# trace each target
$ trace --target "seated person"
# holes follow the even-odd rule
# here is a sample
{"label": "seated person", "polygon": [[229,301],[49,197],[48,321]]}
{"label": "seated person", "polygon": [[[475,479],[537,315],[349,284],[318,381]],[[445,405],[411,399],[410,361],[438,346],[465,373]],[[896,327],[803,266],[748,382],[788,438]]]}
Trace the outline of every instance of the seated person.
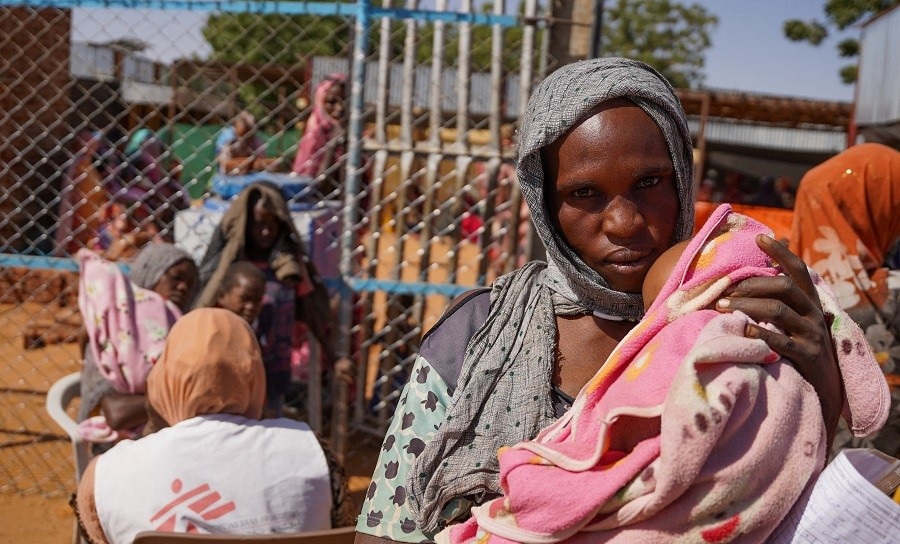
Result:
{"label": "seated person", "polygon": [[266,158],[266,146],[262,139],[258,136],[255,117],[247,111],[242,111],[237,115],[232,126],[226,127],[217,138],[215,145],[215,150],[220,174],[241,175],[267,168],[272,161]]}
{"label": "seated person", "polygon": [[233,263],[227,268],[221,281],[215,303],[215,307],[229,310],[243,318],[252,326],[261,312],[266,288],[266,277],[260,268],[248,261],[238,261]]}
{"label": "seated person", "polygon": [[[739,312],[721,314],[711,308],[729,286],[751,277],[775,277],[780,271],[754,241],[758,235],[770,233],[762,224],[720,205],[694,239],[672,247],[653,264],[643,284],[644,301],[653,301],[642,321],[627,335],[579,394],[571,410],[532,440],[499,450],[502,496],[472,509],[473,517],[436,535],[438,542],[538,541],[543,542],[666,542],[676,539],[724,543],[738,535],[751,541],[763,541],[775,530],[809,483],[813,483],[826,462],[826,431],[815,391],[790,364],[760,340],[744,337],[750,318]],[[887,417],[889,399],[886,384],[861,332],[839,307],[833,293],[816,277],[816,287],[824,311],[834,316],[832,331],[845,390],[845,417],[856,435],[867,435],[879,429]],[[572,495],[572,489],[591,489],[591,493]]]}
{"label": "seated person", "polygon": [[198,276],[197,267],[187,252],[169,243],[148,243],[130,264],[128,277],[115,263],[104,260],[89,250],[81,250],[77,255],[80,271],[78,304],[86,331],[81,387],[81,401],[78,414],[79,430],[83,438],[96,444],[112,443],[121,438],[137,436],[147,419],[144,397],[147,373],[162,352],[166,334],[192,300]]}
{"label": "seated person", "polygon": [[100,211],[101,224],[98,232],[98,236],[90,241],[90,249],[100,254],[105,259],[115,261],[132,259],[144,245],[158,237],[159,233],[156,225],[148,221],[143,227],[140,222],[130,210],[128,204],[113,200],[104,205]]}
{"label": "seated person", "polygon": [[131,543],[137,533],[146,530],[214,534],[262,534],[324,530],[352,523],[352,513],[341,468],[331,460],[307,424],[289,419],[261,420],[265,401],[265,376],[259,346],[249,325],[238,316],[224,309],[202,308],[184,315],[171,330],[162,356],[147,379],[147,400],[156,432],[136,441],[123,441],[88,465],[73,500],[83,533],[95,543]]}

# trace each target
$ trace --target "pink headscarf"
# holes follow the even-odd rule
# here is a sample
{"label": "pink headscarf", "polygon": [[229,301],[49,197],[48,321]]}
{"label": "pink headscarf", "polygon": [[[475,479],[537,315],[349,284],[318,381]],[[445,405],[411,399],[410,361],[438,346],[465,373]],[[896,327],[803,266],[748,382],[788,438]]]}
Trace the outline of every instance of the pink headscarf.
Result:
{"label": "pink headscarf", "polygon": [[[317,176],[331,164],[323,164],[327,157],[328,145],[340,127],[340,121],[331,117],[326,111],[324,105],[325,98],[332,87],[336,85],[346,85],[346,75],[338,73],[334,73],[326,77],[316,88],[314,95],[313,109],[305,127],[304,134],[300,141],[292,168],[293,173],[302,175]],[[343,146],[334,147],[331,157],[332,163],[344,154]]]}

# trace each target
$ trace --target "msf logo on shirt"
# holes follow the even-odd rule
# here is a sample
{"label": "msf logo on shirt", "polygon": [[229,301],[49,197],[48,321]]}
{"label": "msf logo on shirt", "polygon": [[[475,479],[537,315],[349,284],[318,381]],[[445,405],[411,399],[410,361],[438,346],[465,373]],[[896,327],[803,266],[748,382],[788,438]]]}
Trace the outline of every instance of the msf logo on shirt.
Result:
{"label": "msf logo on shirt", "polygon": [[182,493],[183,485],[182,481],[177,478],[171,482],[171,490],[178,495],[156,513],[149,521],[156,531],[198,533],[198,527],[188,520],[185,527],[177,527],[179,517],[178,512],[188,510],[199,516],[205,521],[211,521],[219,518],[235,510],[236,506],[233,501],[223,502],[220,494],[212,490],[208,484],[203,484]]}

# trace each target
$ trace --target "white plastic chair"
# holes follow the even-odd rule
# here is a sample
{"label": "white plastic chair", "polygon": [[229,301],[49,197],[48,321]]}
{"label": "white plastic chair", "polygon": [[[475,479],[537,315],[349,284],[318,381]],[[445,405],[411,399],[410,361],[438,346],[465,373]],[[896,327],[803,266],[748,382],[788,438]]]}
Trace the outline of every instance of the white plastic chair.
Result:
{"label": "white plastic chair", "polygon": [[[63,377],[53,384],[48,391],[46,399],[46,409],[50,417],[65,431],[72,443],[76,485],[77,486],[90,459],[90,444],[82,439],[78,432],[77,423],[67,414],[66,409],[72,400],[80,395],[81,373],[77,372]],[[74,544],[82,544],[76,520],[73,540]]]}

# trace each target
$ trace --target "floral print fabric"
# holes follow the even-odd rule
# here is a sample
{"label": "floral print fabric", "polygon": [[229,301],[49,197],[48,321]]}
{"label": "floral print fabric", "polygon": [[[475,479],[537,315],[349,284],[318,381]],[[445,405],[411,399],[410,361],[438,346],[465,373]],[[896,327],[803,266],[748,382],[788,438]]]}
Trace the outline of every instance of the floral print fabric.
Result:
{"label": "floral print fabric", "polygon": [[[88,347],[100,373],[118,393],[145,393],[147,374],[162,353],[169,330],[181,313],[175,305],[153,291],[139,287],[130,281],[122,270],[114,263],[104,260],[89,250],[81,249],[76,256],[80,271],[78,302],[88,336]],[[84,421],[79,427],[86,439],[94,441],[113,441],[119,438],[105,423],[101,416]]]}
{"label": "floral print fabric", "polygon": [[[413,463],[436,433],[444,418],[451,396],[447,386],[430,364],[420,354],[412,370],[411,377],[403,390],[392,422],[388,429],[370,485],[357,524],[358,532],[402,542],[415,542],[430,541],[433,535],[423,533],[416,525],[414,516],[407,501],[406,481]],[[468,511],[468,506],[457,501],[446,508],[442,517],[446,520],[454,519],[459,512]]]}

